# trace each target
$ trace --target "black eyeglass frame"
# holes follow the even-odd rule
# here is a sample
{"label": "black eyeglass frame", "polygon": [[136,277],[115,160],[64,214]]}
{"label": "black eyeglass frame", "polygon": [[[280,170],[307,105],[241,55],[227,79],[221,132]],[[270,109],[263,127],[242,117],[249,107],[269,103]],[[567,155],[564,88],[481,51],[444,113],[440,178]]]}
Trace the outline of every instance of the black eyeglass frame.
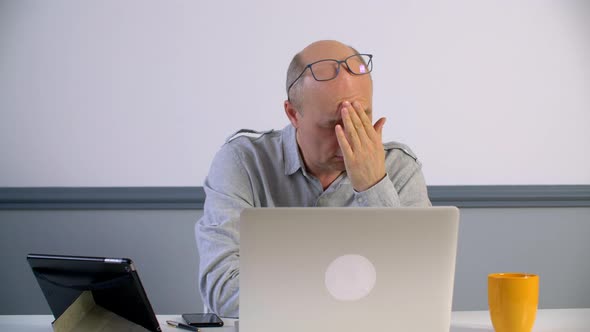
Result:
{"label": "black eyeglass frame", "polygon": [[[305,67],[295,80],[290,84],[287,90],[287,95],[289,102],[290,100],[289,92],[291,88],[303,75],[308,68],[312,74],[313,78],[317,81],[327,81],[335,79],[339,74],[340,68],[342,63],[344,63],[351,74],[361,76],[359,75],[364,75],[369,74],[372,70],[372,62],[373,54],[354,54],[342,60],[330,59],[322,59],[306,65]],[[322,62],[326,61],[332,61],[337,63],[338,65],[336,70],[336,74],[332,78],[328,79],[318,79],[315,75],[312,68],[313,65]],[[356,73],[352,71],[347,61],[351,58],[356,56],[367,56],[370,58],[366,64],[369,70],[365,73]]]}

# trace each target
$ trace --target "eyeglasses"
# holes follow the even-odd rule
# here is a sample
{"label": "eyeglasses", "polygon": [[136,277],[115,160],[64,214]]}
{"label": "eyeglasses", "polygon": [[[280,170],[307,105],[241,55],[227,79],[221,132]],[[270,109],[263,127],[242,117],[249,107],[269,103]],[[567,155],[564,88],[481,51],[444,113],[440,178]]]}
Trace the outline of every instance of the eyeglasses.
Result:
{"label": "eyeglasses", "polygon": [[303,75],[308,68],[311,72],[313,77],[316,81],[328,81],[334,79],[338,76],[340,70],[340,66],[343,62],[351,74],[356,75],[362,75],[369,74],[372,70],[372,59],[373,55],[369,54],[356,54],[343,59],[345,60],[326,59],[320,60],[306,65],[302,72],[299,75],[289,86],[287,90],[287,94],[289,99],[289,92],[291,88]]}

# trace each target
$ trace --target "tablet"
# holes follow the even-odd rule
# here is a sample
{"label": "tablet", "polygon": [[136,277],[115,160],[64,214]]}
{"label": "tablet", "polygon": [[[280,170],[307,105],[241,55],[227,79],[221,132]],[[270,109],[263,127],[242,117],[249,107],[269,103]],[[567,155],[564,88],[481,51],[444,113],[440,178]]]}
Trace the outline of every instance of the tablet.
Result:
{"label": "tablet", "polygon": [[28,254],[27,260],[33,272],[55,318],[59,318],[72,303],[85,291],[91,291],[96,304],[110,311],[151,331],[161,331],[156,317],[142,285],[137,271],[130,258],[118,258],[67,256],[38,254]]}

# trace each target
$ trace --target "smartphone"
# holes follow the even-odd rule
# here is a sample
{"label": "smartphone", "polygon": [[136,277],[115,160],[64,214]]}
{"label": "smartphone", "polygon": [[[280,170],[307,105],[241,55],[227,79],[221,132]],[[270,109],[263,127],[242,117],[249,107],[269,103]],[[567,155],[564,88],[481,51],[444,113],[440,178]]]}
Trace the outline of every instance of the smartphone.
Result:
{"label": "smartphone", "polygon": [[212,313],[192,313],[188,314],[182,314],[182,318],[184,319],[187,324],[196,327],[222,327],[224,323],[216,314]]}

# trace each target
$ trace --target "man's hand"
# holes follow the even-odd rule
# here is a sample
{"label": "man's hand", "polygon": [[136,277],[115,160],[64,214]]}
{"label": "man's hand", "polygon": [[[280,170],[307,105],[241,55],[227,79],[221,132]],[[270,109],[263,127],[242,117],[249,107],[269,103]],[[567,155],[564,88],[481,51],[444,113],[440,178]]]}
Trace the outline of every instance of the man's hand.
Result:
{"label": "man's hand", "polygon": [[359,192],[367,190],[383,179],[386,174],[385,167],[385,154],[382,142],[382,129],[385,122],[385,118],[380,118],[373,127],[370,119],[359,102],[353,102],[352,105],[348,102],[343,102],[341,112],[344,128],[338,124],[335,129],[338,141],[343,154],[347,174],[350,179],[354,189]]}

